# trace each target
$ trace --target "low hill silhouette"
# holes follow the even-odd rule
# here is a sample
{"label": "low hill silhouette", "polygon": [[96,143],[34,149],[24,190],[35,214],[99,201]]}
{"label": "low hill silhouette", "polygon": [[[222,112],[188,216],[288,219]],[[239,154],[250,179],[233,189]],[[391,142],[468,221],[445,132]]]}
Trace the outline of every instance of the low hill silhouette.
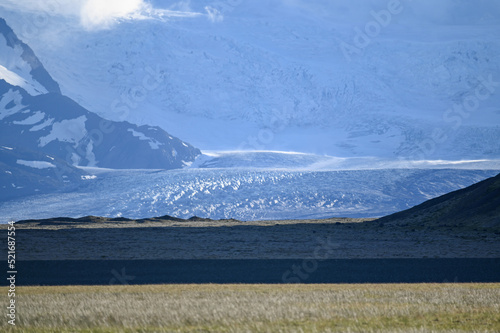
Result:
{"label": "low hill silhouette", "polygon": [[386,216],[377,220],[380,224],[387,224],[406,225],[418,228],[444,227],[449,228],[492,229],[500,233],[500,174],[496,176],[485,180],[460,190],[455,191],[427,201],[410,209]]}

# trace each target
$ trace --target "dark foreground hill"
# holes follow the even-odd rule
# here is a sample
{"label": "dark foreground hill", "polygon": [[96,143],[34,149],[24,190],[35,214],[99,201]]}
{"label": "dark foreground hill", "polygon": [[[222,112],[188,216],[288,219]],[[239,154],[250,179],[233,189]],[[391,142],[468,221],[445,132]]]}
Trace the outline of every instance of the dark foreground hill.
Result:
{"label": "dark foreground hill", "polygon": [[455,191],[427,201],[410,209],[389,215],[377,220],[380,224],[389,224],[406,225],[418,228],[431,228],[436,227],[482,229],[492,229],[500,232],[500,174],[463,189]]}

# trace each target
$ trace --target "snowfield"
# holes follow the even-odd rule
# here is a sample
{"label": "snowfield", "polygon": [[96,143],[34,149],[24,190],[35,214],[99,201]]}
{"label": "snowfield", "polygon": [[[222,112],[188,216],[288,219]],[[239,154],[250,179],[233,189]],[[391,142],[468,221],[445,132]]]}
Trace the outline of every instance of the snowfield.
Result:
{"label": "snowfield", "polygon": [[[330,1],[318,0],[272,1],[212,1],[192,0],[183,4],[183,10],[195,13],[206,13],[206,6],[216,9],[221,20],[201,15],[132,21],[125,20],[109,29],[87,31],[71,20],[48,12],[48,18],[35,34],[24,33],[31,23],[17,13],[6,9],[4,14],[8,22],[34,50],[66,95],[104,118],[138,124],[154,124],[201,149],[224,150],[263,150],[296,151],[337,156],[377,156],[389,158],[434,159],[491,159],[500,157],[500,114],[498,110],[500,99],[500,5],[495,1],[468,2],[460,1],[399,1],[400,10],[381,26],[373,15],[387,10],[388,0],[353,2],[348,0]],[[366,34],[365,29],[368,24],[378,25],[377,33]],[[151,1],[155,7],[170,6],[160,1]]]}

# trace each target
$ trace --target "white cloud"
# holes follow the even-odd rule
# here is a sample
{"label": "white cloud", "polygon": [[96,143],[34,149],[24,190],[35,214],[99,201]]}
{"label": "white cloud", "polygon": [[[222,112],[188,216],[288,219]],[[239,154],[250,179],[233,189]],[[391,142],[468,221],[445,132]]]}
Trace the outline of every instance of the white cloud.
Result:
{"label": "white cloud", "polygon": [[173,11],[188,12],[192,12],[190,0],[182,0],[169,6],[168,10],[169,9]]}
{"label": "white cloud", "polygon": [[33,0],[1,0],[0,6],[9,10],[17,12],[27,12],[46,16],[59,15],[77,19],[81,26],[88,30],[93,30],[110,28],[114,24],[121,21],[128,20],[156,19],[163,20],[172,17],[196,17],[204,14],[190,11],[188,2],[181,2],[177,8],[165,9],[160,9],[154,8],[147,0],[49,0],[45,1]]}
{"label": "white cloud", "polygon": [[108,27],[118,20],[129,19],[136,19],[143,18],[143,12],[150,6],[141,0],[108,0],[104,1],[100,0],[88,0],[83,3],[81,10],[80,19],[83,26],[90,29],[95,28]]}
{"label": "white cloud", "polygon": [[219,22],[223,20],[223,15],[216,9],[209,6],[206,6],[205,8],[208,17],[211,22]]}

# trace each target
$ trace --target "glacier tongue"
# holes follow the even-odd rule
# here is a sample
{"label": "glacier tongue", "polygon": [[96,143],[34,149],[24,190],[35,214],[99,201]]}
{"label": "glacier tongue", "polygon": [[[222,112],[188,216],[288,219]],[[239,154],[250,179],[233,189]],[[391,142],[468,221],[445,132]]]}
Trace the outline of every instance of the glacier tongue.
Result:
{"label": "glacier tongue", "polygon": [[194,215],[216,219],[233,218],[244,220],[316,218],[337,216],[356,217],[367,216],[372,217],[385,215],[411,207],[428,199],[469,185],[497,174],[499,170],[407,169],[320,171],[281,170],[232,168],[217,169],[192,169],[161,171],[129,170],[109,170],[87,169],[89,173],[98,170],[97,177],[90,178],[75,191],[68,193],[60,193],[41,195],[0,203],[0,221],[5,222],[10,219],[45,218],[61,215],[74,217],[92,215],[136,218],[169,215],[186,218]]}

